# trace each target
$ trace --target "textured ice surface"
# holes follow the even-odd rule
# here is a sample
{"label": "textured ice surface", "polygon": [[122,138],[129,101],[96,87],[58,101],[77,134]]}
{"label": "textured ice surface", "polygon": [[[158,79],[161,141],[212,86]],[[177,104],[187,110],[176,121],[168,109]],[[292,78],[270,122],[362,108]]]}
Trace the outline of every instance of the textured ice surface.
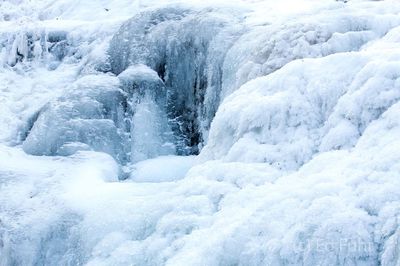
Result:
{"label": "textured ice surface", "polygon": [[117,76],[121,82],[122,89],[127,93],[127,111],[126,118],[129,127],[131,142],[131,161],[135,162],[163,155],[171,154],[175,154],[176,150],[174,143],[174,138],[167,115],[167,91],[163,81],[158,77],[157,73],[146,66],[142,65],[133,65]]}
{"label": "textured ice surface", "polygon": [[[141,13],[124,23],[110,42],[109,54],[112,71],[117,74],[134,64],[144,64],[156,71],[165,84],[167,100],[167,113],[173,131],[176,137],[175,143],[179,154],[189,154],[198,152],[198,145],[201,144],[219,103],[219,93],[221,85],[221,66],[226,52],[240,33],[242,26],[238,25],[239,19],[231,14],[231,10],[206,9],[192,10],[182,7],[169,7]],[[234,10],[234,13],[241,13]]]}
{"label": "textured ice surface", "polygon": [[[398,1],[350,1],[346,3],[328,0],[240,1],[200,1],[178,6],[167,1],[95,1],[49,0],[39,1],[12,0],[0,4],[0,265],[323,265],[400,265],[400,178],[400,115],[400,49],[400,5]],[[183,157],[170,154],[195,153],[201,147],[200,155]]]}
{"label": "textured ice surface", "polygon": [[126,158],[128,150],[125,148],[128,143],[124,134],[124,109],[123,105],[124,97],[119,88],[119,80],[115,77],[104,75],[89,75],[80,79],[73,84],[66,90],[64,95],[49,103],[39,112],[38,116],[23,143],[23,148],[25,152],[36,155],[58,155],[73,152],[68,146],[71,143],[80,143],[87,144],[91,149],[108,153],[119,161],[123,162]]}

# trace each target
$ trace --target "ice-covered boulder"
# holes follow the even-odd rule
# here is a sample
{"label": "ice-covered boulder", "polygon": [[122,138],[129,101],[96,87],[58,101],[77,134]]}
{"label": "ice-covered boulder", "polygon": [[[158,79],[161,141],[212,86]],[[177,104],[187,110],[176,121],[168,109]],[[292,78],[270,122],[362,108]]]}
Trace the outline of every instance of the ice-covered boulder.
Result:
{"label": "ice-covered boulder", "polygon": [[34,123],[27,137],[23,143],[23,148],[25,152],[36,155],[65,155],[77,150],[90,148],[96,151],[102,151],[110,154],[116,159],[121,162],[125,161],[127,156],[124,115],[124,108],[123,104],[125,100],[124,96],[119,87],[119,80],[115,77],[107,75],[93,75],[83,77],[77,81],[65,92],[64,96],[60,97],[46,105],[41,111],[37,119]]}

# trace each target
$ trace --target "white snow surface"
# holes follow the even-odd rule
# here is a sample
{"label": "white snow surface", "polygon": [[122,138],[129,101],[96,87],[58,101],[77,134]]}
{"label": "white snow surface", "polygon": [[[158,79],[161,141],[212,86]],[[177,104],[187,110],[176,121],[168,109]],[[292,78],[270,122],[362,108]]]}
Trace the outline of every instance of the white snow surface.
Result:
{"label": "white snow surface", "polygon": [[[243,1],[101,0],[9,0],[0,2],[0,265],[386,265],[400,265],[400,1],[350,0],[346,3],[332,0],[253,0]],[[180,80],[185,84],[198,84],[204,77],[203,95],[190,95],[188,102],[203,99],[202,108],[194,106],[203,140],[199,156],[177,156],[165,103],[168,99],[167,84],[177,77],[193,78],[192,73],[179,73],[169,68],[164,70],[169,79],[163,80],[149,62],[157,61],[156,55],[143,53],[147,62],[135,62],[121,73],[111,73],[109,45],[123,23],[137,14],[154,14],[174,13],[165,20],[157,18],[143,28],[149,41],[162,44],[151,48],[161,55],[176,56],[168,62],[193,62],[193,65],[179,64],[180,72],[199,68],[198,63],[205,64],[204,71],[193,80]],[[180,61],[181,41],[188,51]],[[193,47],[196,60],[189,58]],[[115,51],[124,55],[133,50]],[[133,84],[140,92],[132,92]],[[192,32],[199,29],[210,32]]]}

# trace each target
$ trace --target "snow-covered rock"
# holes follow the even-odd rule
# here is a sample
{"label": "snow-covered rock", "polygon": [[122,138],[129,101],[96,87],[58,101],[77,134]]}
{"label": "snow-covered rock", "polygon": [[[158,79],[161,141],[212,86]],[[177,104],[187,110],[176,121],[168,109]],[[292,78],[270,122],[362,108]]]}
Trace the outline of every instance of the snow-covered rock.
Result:
{"label": "snow-covered rock", "polygon": [[66,153],[67,147],[70,143],[82,143],[88,145],[91,149],[108,153],[121,162],[126,161],[127,151],[125,147],[127,143],[126,137],[124,134],[124,109],[123,105],[124,97],[119,88],[119,80],[115,77],[110,76],[88,75],[78,80],[66,91],[65,95],[51,102],[47,105],[39,112],[38,116],[23,143],[23,148],[25,152],[36,155],[57,155]]}

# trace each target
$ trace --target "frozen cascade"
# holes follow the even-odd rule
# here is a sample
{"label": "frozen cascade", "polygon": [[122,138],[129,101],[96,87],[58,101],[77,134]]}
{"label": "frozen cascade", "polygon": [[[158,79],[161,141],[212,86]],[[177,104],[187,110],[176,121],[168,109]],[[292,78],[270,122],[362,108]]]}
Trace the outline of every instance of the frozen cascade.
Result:
{"label": "frozen cascade", "polygon": [[238,1],[207,3],[176,5],[143,0],[132,6],[132,1],[12,0],[0,4],[0,236],[0,265],[247,265],[400,265],[399,161],[400,105],[400,3],[394,0],[376,1],[357,0],[347,2],[326,0]]}
{"label": "frozen cascade", "polygon": [[[219,104],[219,93],[222,82],[221,71],[224,54],[243,30],[237,19],[227,12],[223,13],[208,9],[197,11],[181,8],[164,8],[141,13],[124,24],[110,42],[109,56],[112,73],[117,74],[121,84],[111,84],[112,76],[94,72],[90,81],[82,87],[78,84],[75,89],[67,89],[65,95],[42,109],[24,141],[24,151],[36,155],[67,155],[82,149],[90,149],[107,152],[123,164],[167,154],[179,154],[184,155],[197,154],[207,134],[209,126]],[[102,94],[106,86],[112,86],[116,96],[112,98],[117,109],[107,108],[109,98],[101,100],[85,95],[89,90],[93,94]],[[59,40],[61,45],[68,41],[63,39],[62,35],[51,37],[50,41]],[[90,99],[90,103],[84,103],[81,99],[82,95]],[[96,85],[107,79],[111,80],[110,84]],[[55,58],[61,60],[60,51]],[[80,95],[70,94],[71,90]],[[49,132],[48,128],[58,128]],[[124,93],[118,92],[118,86]],[[192,32],[193,27],[199,28]]]}
{"label": "frozen cascade", "polygon": [[[95,65],[99,77],[109,68],[123,82],[119,85],[125,93],[119,96],[116,105],[120,105],[119,121],[103,120],[104,126],[96,126],[88,124],[91,120],[79,121],[80,126],[73,126],[74,130],[59,130],[50,142],[44,138],[45,134],[37,133],[37,128],[48,128],[47,121],[59,119],[48,107],[42,110],[43,116],[49,116],[48,120],[42,118],[40,113],[36,122],[43,125],[34,125],[24,144],[24,150],[32,154],[65,155],[81,148],[107,152],[123,164],[157,156],[176,153],[180,155],[197,154],[203,145],[207,143],[209,127],[221,101],[247,81],[259,76],[266,75],[280,68],[288,62],[297,58],[326,56],[333,53],[359,50],[362,45],[386,33],[393,23],[398,23],[397,19],[389,17],[385,27],[374,29],[373,19],[368,20],[363,16],[355,17],[345,14],[321,15],[321,23],[310,22],[306,17],[292,23],[288,22],[284,28],[270,29],[269,25],[249,29],[241,21],[243,11],[239,10],[209,8],[196,10],[180,7],[167,7],[140,13],[124,23],[111,40],[108,49],[108,62]],[[47,43],[56,43],[48,47],[55,60],[61,60],[69,53],[65,51],[68,41],[62,31],[46,35]],[[249,54],[249,43],[253,46],[260,47],[259,52]],[[74,105],[74,97],[62,97],[68,105]],[[41,141],[48,145],[58,146],[39,151],[42,146]],[[89,142],[86,137],[100,135]],[[102,90],[101,86],[97,88],[95,84],[91,90]],[[316,152],[314,147],[306,157]],[[71,148],[71,152],[65,152],[67,146]],[[301,165],[305,160],[300,160],[296,165]],[[59,152],[56,150],[65,144]],[[345,21],[338,24],[334,21]],[[67,133],[74,136],[63,136]],[[145,119],[152,123],[144,123]],[[72,133],[78,129],[80,133]],[[78,142],[89,146],[81,146]],[[71,51],[77,50],[70,47]]]}
{"label": "frozen cascade", "polygon": [[2,57],[0,62],[14,67],[18,62],[28,61],[39,62],[52,62],[49,67],[53,67],[71,52],[70,49],[70,44],[67,39],[67,33],[64,31],[46,31],[45,29],[27,28],[16,33],[2,33],[0,37],[1,40],[7,40],[0,44]]}
{"label": "frozen cascade", "polygon": [[219,103],[219,93],[221,85],[221,68],[225,53],[240,35],[243,29],[237,18],[229,13],[211,9],[206,9],[198,11],[178,7],[176,8],[164,8],[141,13],[124,24],[111,40],[109,52],[112,71],[118,74],[132,64],[144,64],[156,71],[165,84],[167,92],[167,115],[170,121],[169,123],[175,135],[175,144],[178,154],[194,154],[198,153]]}
{"label": "frozen cascade", "polygon": [[221,100],[248,81],[256,77],[270,74],[294,59],[310,57],[320,57],[339,52],[356,51],[365,44],[385,34],[392,24],[399,23],[398,19],[389,16],[383,27],[375,28],[374,18],[369,19],[362,15],[356,16],[349,14],[319,14],[318,23],[306,17],[287,22],[284,27],[273,28],[268,26],[261,26],[251,29],[247,28],[240,22],[241,12],[227,9],[206,9],[198,11],[181,8],[165,8],[141,13],[124,24],[111,40],[109,51],[111,68],[116,75],[133,64],[144,64],[156,71],[165,84],[167,92],[167,115],[170,120],[169,124],[173,131],[178,154],[196,154],[203,145],[207,143],[209,127]]}
{"label": "frozen cascade", "polygon": [[128,114],[127,120],[129,124],[131,140],[131,161],[134,162],[156,157],[162,155],[175,154],[174,138],[167,116],[167,91],[164,84],[155,71],[143,65],[134,65],[122,72],[118,77],[121,81],[122,87],[128,96],[127,102]]}

